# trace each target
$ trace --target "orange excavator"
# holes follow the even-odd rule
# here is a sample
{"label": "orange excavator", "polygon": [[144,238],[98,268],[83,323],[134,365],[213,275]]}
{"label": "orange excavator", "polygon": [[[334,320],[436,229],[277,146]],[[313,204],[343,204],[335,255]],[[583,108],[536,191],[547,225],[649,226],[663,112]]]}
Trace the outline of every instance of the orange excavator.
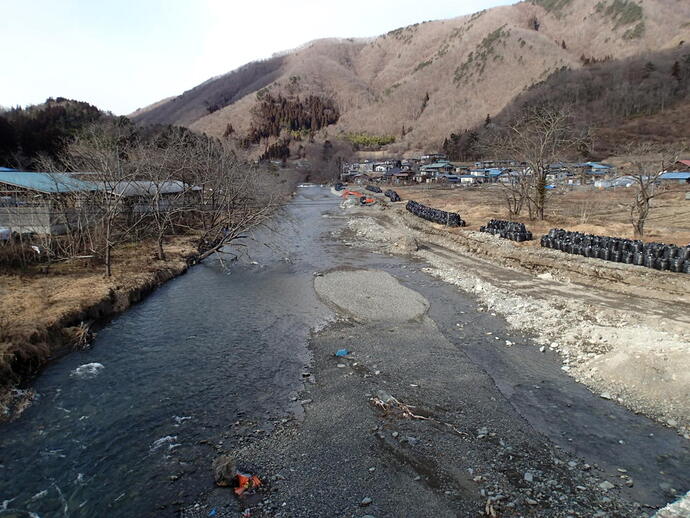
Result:
{"label": "orange excavator", "polygon": [[376,199],[366,196],[362,193],[355,191],[345,190],[341,196],[344,198],[349,198],[347,197],[353,196],[359,199],[361,205],[371,205],[376,203]]}

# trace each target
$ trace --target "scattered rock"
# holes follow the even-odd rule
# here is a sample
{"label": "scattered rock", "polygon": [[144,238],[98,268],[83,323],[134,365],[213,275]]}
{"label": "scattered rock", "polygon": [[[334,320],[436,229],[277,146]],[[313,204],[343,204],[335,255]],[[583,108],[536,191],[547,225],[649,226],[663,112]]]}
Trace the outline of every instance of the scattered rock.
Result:
{"label": "scattered rock", "polygon": [[408,252],[415,252],[419,250],[419,245],[416,239],[412,236],[406,235],[402,235],[393,245],[403,251]]}
{"label": "scattered rock", "polygon": [[523,477],[525,481],[529,482],[533,482],[534,478],[533,474],[530,472],[525,472]]}
{"label": "scattered rock", "polygon": [[599,486],[602,490],[607,491],[614,488],[615,487],[612,483],[608,481],[605,481],[601,483],[600,482]]}
{"label": "scattered rock", "polygon": [[227,455],[221,455],[214,460],[212,464],[212,468],[216,485],[223,487],[231,486],[236,475],[236,467],[234,459]]}
{"label": "scattered rock", "polygon": [[372,498],[368,497],[364,497],[360,503],[360,506],[363,507],[369,506],[373,501]]}

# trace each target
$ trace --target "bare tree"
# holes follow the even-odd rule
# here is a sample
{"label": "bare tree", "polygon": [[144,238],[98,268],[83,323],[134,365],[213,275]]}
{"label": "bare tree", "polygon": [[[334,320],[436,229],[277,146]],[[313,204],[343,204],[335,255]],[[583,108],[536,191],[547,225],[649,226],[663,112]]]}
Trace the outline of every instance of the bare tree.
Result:
{"label": "bare tree", "polygon": [[311,144],[307,145],[305,153],[310,165],[311,173],[309,177],[309,181],[323,181],[327,182],[337,180],[342,169],[342,165],[353,158],[354,152],[351,144],[343,140],[335,139],[333,141],[326,139],[323,144]]}
{"label": "bare tree", "polygon": [[54,197],[61,205],[68,225],[67,236],[59,242],[67,244],[71,254],[87,253],[104,264],[106,277],[112,275],[112,250],[118,244],[129,241],[154,240],[157,258],[165,260],[164,242],[167,235],[181,231],[198,236],[199,262],[240,238],[250,227],[264,222],[277,205],[273,196],[265,193],[258,173],[253,167],[238,159],[226,142],[189,132],[172,132],[161,137],[145,139],[135,136],[130,129],[115,126],[94,126],[68,146],[65,154],[60,159],[62,168],[75,174],[94,187],[90,193],[79,192]]}
{"label": "bare tree", "polygon": [[132,137],[130,129],[115,123],[108,126],[92,126],[82,135],[69,144],[61,160],[68,171],[89,173],[86,180],[96,186],[89,197],[76,205],[80,208],[78,216],[78,230],[86,241],[92,253],[102,259],[106,276],[112,276],[112,250],[116,244],[127,239],[136,223],[126,222],[128,227],[122,227],[123,222],[122,217],[125,211],[125,197],[121,194],[136,177],[136,170],[132,168],[129,159]]}
{"label": "bare tree", "polygon": [[278,204],[274,196],[262,192],[259,175],[255,167],[238,159],[236,155],[228,150],[225,143],[209,138],[198,138],[190,149],[190,183],[194,188],[198,200],[191,210],[193,217],[191,221],[191,227],[200,234],[198,245],[199,256],[197,261],[202,261],[214,253],[221,252],[225,246],[243,237],[247,230],[266,221]]}
{"label": "bare tree", "polygon": [[652,207],[652,200],[662,195],[678,192],[678,188],[661,186],[660,178],[667,168],[677,160],[677,153],[664,149],[656,148],[649,144],[642,144],[629,149],[627,158],[631,168],[631,176],[635,183],[635,189],[634,196],[630,204],[630,220],[636,238],[643,238],[645,230],[645,225]]}
{"label": "bare tree", "polygon": [[513,212],[527,203],[530,211],[530,217],[537,217],[543,220],[547,194],[547,176],[550,164],[564,159],[568,156],[576,153],[586,139],[586,132],[575,127],[569,112],[548,108],[530,108],[504,130],[495,134],[490,144],[490,149],[494,155],[517,161],[526,164],[527,168],[523,173],[519,173],[519,181],[505,184],[510,193],[506,199],[509,201],[509,211]]}
{"label": "bare tree", "polygon": [[528,199],[531,179],[526,170],[521,169],[518,171],[509,171],[506,179],[501,179],[500,183],[503,196],[508,212],[509,217],[519,216],[527,199]]}
{"label": "bare tree", "polygon": [[194,196],[195,186],[185,181],[192,176],[189,144],[182,134],[169,135],[164,146],[139,141],[130,154],[130,159],[137,172],[137,180],[131,183],[134,201],[127,204],[133,220],[138,215],[144,215],[144,233],[153,235],[156,245],[156,254],[159,260],[165,260],[164,240],[166,236],[175,231],[175,225],[184,221],[185,216],[193,211],[196,200]]}

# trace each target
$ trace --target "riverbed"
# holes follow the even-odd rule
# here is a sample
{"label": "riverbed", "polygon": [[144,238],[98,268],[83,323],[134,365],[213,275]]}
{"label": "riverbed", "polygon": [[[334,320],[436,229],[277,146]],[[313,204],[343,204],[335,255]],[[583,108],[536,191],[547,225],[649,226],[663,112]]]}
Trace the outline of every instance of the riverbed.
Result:
{"label": "riverbed", "polygon": [[[395,323],[366,324],[344,331],[352,315],[314,291],[314,281],[329,270],[384,272],[425,298],[429,307],[420,326],[403,324],[420,343],[428,336],[441,352],[449,353],[488,388],[471,401],[476,410],[467,412],[468,423],[452,413],[457,425],[476,437],[483,405],[506,418],[488,420],[505,435],[512,428],[538,451],[555,447],[604,469],[598,476],[634,473],[635,485],[622,485],[621,499],[657,508],[673,497],[668,490],[688,491],[688,442],[670,431],[586,391],[561,371],[557,359],[539,353],[526,336],[512,334],[500,318],[481,311],[473,298],[425,274],[423,264],[346,245],[339,237],[345,221],[337,199],[321,186],[305,185],[268,227],[253,232],[235,263],[231,255],[194,267],[103,328],[88,350],[71,354],[49,366],[32,385],[39,397],[17,421],[2,426],[0,441],[0,507],[45,516],[173,516],[197,503],[201,514],[212,510],[207,496],[212,487],[210,463],[221,452],[239,452],[245,463],[263,475],[291,469],[277,464],[276,445],[295,454],[291,462],[340,458],[343,449],[332,450],[306,431],[328,418],[329,397],[358,397],[359,430],[372,414],[364,394],[376,393],[367,383],[385,378],[363,377],[365,385],[350,384],[330,393],[332,373],[346,373],[342,368],[326,363],[340,336],[368,337],[384,351],[392,338],[404,339],[390,329]],[[287,502],[270,513],[291,516],[290,509],[310,509],[320,517],[326,508],[339,512],[349,505],[339,485],[321,481],[326,489],[311,501],[300,489],[298,479],[290,491],[281,492],[277,484],[269,490]],[[369,470],[371,448],[351,448],[351,471],[339,471],[344,480]],[[440,513],[451,512],[457,496],[431,484],[421,494],[435,498]],[[483,499],[480,485],[462,485],[468,507]],[[418,474],[410,472],[410,481],[380,485],[389,495],[402,494]],[[247,506],[221,494],[228,517]],[[324,400],[320,412],[304,401],[309,393]],[[395,516],[396,503],[378,508],[377,516]],[[452,396],[435,380],[433,384],[451,408]],[[351,284],[339,287],[359,294],[356,275]],[[392,386],[405,380],[408,386],[421,384],[395,377],[388,380]],[[424,357],[425,369],[444,359]],[[389,355],[377,361],[382,365],[397,361]],[[294,431],[304,429],[306,436],[295,440]],[[460,383],[448,386],[454,391],[464,390]],[[408,516],[424,516],[422,509]],[[509,338],[516,347],[504,347]],[[382,465],[377,476],[388,472]]]}

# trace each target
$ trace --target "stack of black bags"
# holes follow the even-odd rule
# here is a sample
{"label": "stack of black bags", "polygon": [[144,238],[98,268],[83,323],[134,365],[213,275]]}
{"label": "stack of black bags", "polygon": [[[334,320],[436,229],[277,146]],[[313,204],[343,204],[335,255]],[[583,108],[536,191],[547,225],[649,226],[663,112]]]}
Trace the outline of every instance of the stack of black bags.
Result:
{"label": "stack of black bags", "polygon": [[523,223],[492,219],[486,226],[481,226],[479,231],[489,233],[500,236],[502,238],[508,239],[519,242],[532,240],[532,233],[528,231]]}
{"label": "stack of black bags", "polygon": [[367,190],[371,192],[377,193],[381,193],[382,191],[380,187],[373,185],[368,185],[364,188]]}
{"label": "stack of black bags", "polygon": [[392,190],[386,190],[384,194],[385,196],[389,198],[391,202],[397,202],[401,201],[401,199],[397,192]]}
{"label": "stack of black bags", "polygon": [[690,273],[690,245],[682,247],[660,243],[644,243],[638,240],[591,235],[578,232],[572,232],[561,229],[551,229],[549,233],[541,238],[541,246],[559,250],[569,253],[611,261],[682,273]]}
{"label": "stack of black bags", "polygon": [[406,209],[413,214],[424,219],[432,222],[454,227],[464,227],[467,223],[456,213],[452,213],[441,210],[428,207],[411,200],[406,204]]}

